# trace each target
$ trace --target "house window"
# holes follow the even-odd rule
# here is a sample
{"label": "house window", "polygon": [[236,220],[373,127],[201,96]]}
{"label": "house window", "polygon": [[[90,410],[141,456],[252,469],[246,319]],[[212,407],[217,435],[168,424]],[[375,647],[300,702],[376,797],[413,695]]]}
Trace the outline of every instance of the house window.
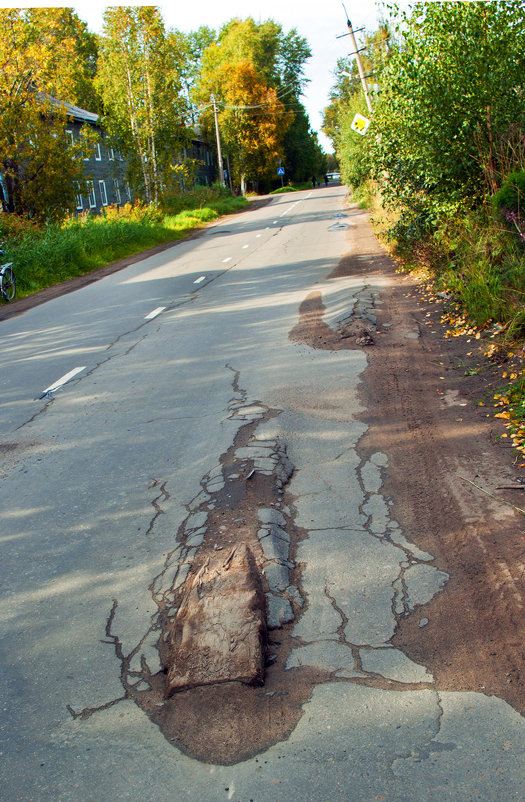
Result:
{"label": "house window", "polygon": [[95,153],[95,160],[97,161],[101,161],[102,156],[101,155],[101,151],[100,144],[98,143],[96,144]]}
{"label": "house window", "polygon": [[81,194],[79,185],[77,185],[76,204],[77,202],[76,209],[78,211],[82,211],[83,209],[83,199]]}
{"label": "house window", "polygon": [[121,202],[121,194],[118,179],[114,179],[113,186],[114,184],[114,196],[116,201],[120,206]]}
{"label": "house window", "polygon": [[99,180],[99,188],[102,204],[103,206],[107,206],[108,204],[106,188],[105,181],[103,180]]}
{"label": "house window", "polygon": [[115,152],[113,148],[114,147],[109,147],[108,152],[109,150],[109,160],[114,160],[115,158]]}
{"label": "house window", "polygon": [[128,182],[127,181],[125,185],[126,189],[127,199],[130,203],[132,199],[132,195],[130,186]]}
{"label": "house window", "polygon": [[96,203],[94,186],[94,182],[92,181],[88,181],[88,193],[89,207],[92,208],[96,208]]}
{"label": "house window", "polygon": [[74,145],[74,135],[72,130],[66,130],[65,132],[66,140],[69,146],[70,145]]}

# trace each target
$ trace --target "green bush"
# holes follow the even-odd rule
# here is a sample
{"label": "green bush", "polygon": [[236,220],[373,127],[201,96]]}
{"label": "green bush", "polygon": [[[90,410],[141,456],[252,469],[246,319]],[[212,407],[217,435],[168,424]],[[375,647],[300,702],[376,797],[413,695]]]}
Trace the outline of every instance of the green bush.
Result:
{"label": "green bush", "polygon": [[280,194],[288,193],[297,191],[295,187],[291,186],[283,186],[271,191],[269,194],[273,195]]}
{"label": "green bush", "polygon": [[519,170],[508,175],[501,188],[496,194],[492,196],[492,201],[495,209],[500,212],[507,210],[512,211],[519,214],[520,212],[525,214],[525,170]]}
{"label": "green bush", "polygon": [[523,295],[525,291],[525,276],[520,245],[516,238],[495,220],[491,205],[488,201],[484,206],[473,210],[461,206],[452,214],[440,221],[432,240],[438,258],[434,259],[435,274],[458,299],[472,321],[479,326],[484,326],[490,321],[506,324],[513,320],[522,306]]}

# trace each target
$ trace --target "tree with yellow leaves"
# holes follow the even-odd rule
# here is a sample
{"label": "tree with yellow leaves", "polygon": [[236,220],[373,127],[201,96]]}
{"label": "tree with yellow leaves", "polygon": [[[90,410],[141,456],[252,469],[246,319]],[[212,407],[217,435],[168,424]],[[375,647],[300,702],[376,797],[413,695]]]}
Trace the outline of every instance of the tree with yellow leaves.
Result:
{"label": "tree with yellow leaves", "polygon": [[175,159],[187,137],[183,116],[187,106],[181,94],[180,57],[170,45],[170,38],[166,33],[163,20],[156,7],[137,6],[133,7],[110,7],[106,9],[104,33],[100,40],[100,51],[96,83],[104,99],[106,127],[128,159],[130,181],[140,196],[150,203],[158,203],[164,192],[169,192],[175,176]]}
{"label": "tree with yellow leaves", "polygon": [[249,182],[255,189],[261,179],[275,176],[278,164],[285,159],[285,135],[295,119],[295,112],[300,109],[298,97],[304,84],[303,66],[310,53],[307,42],[294,31],[284,35],[280,25],[271,20],[258,24],[251,18],[232,20],[221,30],[216,40],[203,53],[201,74],[193,95],[203,108],[203,121],[211,135],[213,120],[210,103],[215,99],[219,109],[219,124],[226,151],[229,157],[234,181],[244,192]]}
{"label": "tree with yellow leaves", "polygon": [[216,74],[222,88],[223,109],[221,113],[221,130],[227,150],[234,155],[234,173],[233,178],[241,187],[241,192],[245,192],[248,180],[255,184],[270,171],[274,172],[279,159],[283,156],[283,139],[292,119],[286,112],[284,104],[279,100],[275,89],[267,86],[259,77],[252,62],[248,61],[241,61],[235,64],[223,65]]}
{"label": "tree with yellow leaves", "polygon": [[[84,180],[81,152],[82,144],[73,145],[67,141],[64,130],[67,122],[67,108],[60,101],[77,102],[82,99],[81,79],[86,78],[86,93],[89,71],[85,63],[86,52],[92,44],[86,29],[70,9],[0,9],[0,39],[2,43],[0,54],[0,182],[2,208],[29,218],[40,220],[59,219],[76,206],[76,195]],[[82,44],[88,49],[81,53]]]}

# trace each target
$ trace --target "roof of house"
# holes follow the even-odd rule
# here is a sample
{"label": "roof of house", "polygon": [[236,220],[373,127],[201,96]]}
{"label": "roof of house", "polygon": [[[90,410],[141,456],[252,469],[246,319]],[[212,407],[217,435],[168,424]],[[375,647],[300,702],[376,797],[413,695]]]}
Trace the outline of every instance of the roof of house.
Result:
{"label": "roof of house", "polygon": [[99,115],[88,111],[67,102],[61,104],[66,107],[68,114],[81,121],[93,123],[93,124],[99,122]]}
{"label": "roof of house", "polygon": [[100,119],[99,115],[88,111],[65,101],[60,100],[46,93],[39,92],[38,94],[49,101],[54,105],[66,111],[68,115],[79,121],[94,124],[98,123]]}

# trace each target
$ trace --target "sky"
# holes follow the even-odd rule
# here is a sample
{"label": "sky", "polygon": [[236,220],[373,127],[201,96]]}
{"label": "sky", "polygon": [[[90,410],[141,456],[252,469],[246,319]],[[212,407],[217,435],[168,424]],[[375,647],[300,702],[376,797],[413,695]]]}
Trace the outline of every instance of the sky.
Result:
{"label": "sky", "polygon": [[[336,37],[347,32],[345,11],[342,3],[337,0],[326,0],[314,3],[309,0],[233,0],[200,0],[194,4],[190,2],[154,3],[150,0],[146,5],[157,5],[161,10],[166,26],[187,32],[197,29],[201,24],[216,29],[234,17],[253,17],[256,22],[272,19],[281,24],[285,33],[295,27],[299,34],[307,39],[313,55],[306,65],[306,77],[310,79],[302,99],[310,119],[311,128],[319,133],[319,141],[326,152],[332,152],[331,142],[321,132],[323,110],[328,104],[330,90],[335,81],[334,75],[337,59],[348,55],[351,49],[349,37],[338,39]],[[358,3],[346,0],[345,5],[354,29],[364,26],[373,30],[376,26],[381,6],[372,0],[362,0]],[[85,21],[92,32],[101,33],[105,6],[118,4],[94,0],[76,3],[73,7],[80,18]],[[3,6],[62,5],[58,3],[0,3]]]}

